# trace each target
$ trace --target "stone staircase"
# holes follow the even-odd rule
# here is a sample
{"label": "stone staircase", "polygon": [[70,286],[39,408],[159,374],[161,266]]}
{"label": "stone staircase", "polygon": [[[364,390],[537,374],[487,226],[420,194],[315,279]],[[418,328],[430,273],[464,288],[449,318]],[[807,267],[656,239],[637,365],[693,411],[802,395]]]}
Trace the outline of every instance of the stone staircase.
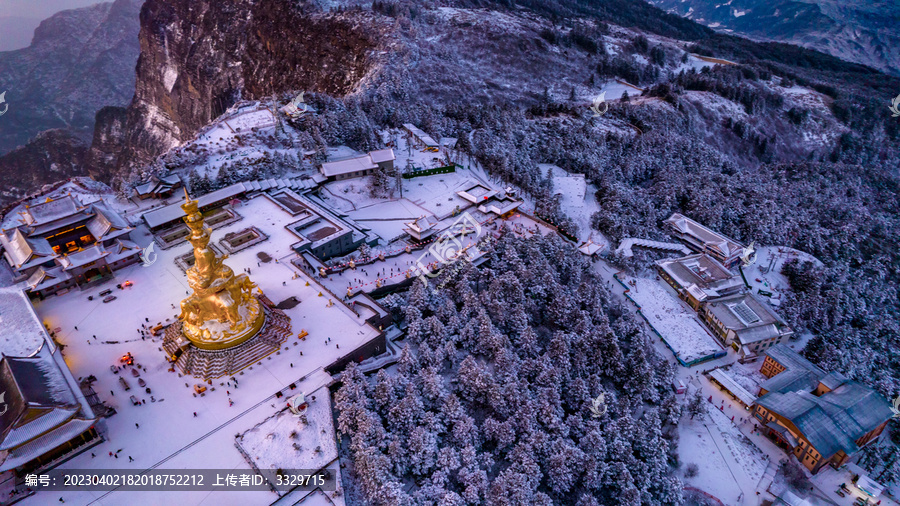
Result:
{"label": "stone staircase", "polygon": [[[282,311],[276,308],[268,298],[262,295],[259,299],[265,314],[265,321],[258,334],[240,345],[224,350],[206,350],[198,348],[191,344],[186,347],[180,357],[176,360],[175,365],[182,373],[207,380],[228,376],[233,376],[248,367],[279,350],[291,332],[289,317]],[[163,344],[164,349],[171,357],[179,349],[175,339],[180,335],[181,326],[179,321],[167,329]]]}
{"label": "stone staircase", "polygon": [[770,458],[766,469],[761,479],[757,486],[757,491],[767,491],[772,484],[776,475],[777,470],[778,466],[778,461]]}

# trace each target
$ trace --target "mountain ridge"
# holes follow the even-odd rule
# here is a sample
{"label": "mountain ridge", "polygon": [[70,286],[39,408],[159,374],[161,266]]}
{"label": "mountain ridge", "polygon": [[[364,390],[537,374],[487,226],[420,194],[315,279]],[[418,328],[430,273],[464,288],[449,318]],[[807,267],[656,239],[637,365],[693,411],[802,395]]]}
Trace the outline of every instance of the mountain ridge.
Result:
{"label": "mountain ridge", "polygon": [[758,0],[732,0],[725,2],[714,0],[648,0],[653,4],[667,11],[693,20],[716,30],[745,36],[755,40],[786,42],[821,51],[851,62],[864,64],[896,76],[900,75],[900,34],[896,24],[900,21],[900,3],[885,1],[876,1],[865,4],[841,4],[833,0],[780,0],[775,2]]}

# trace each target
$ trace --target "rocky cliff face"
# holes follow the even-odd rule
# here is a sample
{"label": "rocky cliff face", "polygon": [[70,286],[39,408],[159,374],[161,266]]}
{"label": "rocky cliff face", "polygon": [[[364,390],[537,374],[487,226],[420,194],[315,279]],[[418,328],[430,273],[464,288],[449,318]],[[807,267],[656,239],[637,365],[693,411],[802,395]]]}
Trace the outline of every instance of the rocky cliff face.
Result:
{"label": "rocky cliff face", "polygon": [[[240,0],[229,2],[210,0],[148,0],[141,13],[140,54],[134,99],[127,112],[124,141],[114,166],[94,167],[98,172],[109,172],[148,160],[185,140],[239,99],[256,99],[287,90],[307,90],[342,96],[352,91],[372,66],[371,52],[379,46],[389,28],[369,14],[361,12],[346,13],[314,11],[284,0]],[[112,160],[107,156],[93,159],[108,164]],[[107,146],[102,151],[109,153],[117,151],[115,147]]]}
{"label": "rocky cliff face", "polygon": [[[31,46],[23,49],[0,53],[0,92],[5,91],[10,110],[0,118],[0,155],[23,145],[42,131],[55,128],[69,129],[74,135],[88,142],[92,131],[96,112],[105,105],[126,106],[132,98],[134,87],[134,67],[139,51],[137,35],[139,28],[138,15],[142,0],[118,0],[85,8],[63,11],[43,21],[35,31]],[[42,171],[40,166],[28,170]]]}
{"label": "rocky cliff face", "polygon": [[24,146],[18,148],[0,158],[0,205],[12,201],[45,184],[85,174],[84,164],[87,148],[82,140],[76,137],[67,129],[53,129],[42,132]]}
{"label": "rocky cliff face", "polygon": [[126,135],[127,108],[109,106],[102,109],[96,114],[96,124],[91,145],[85,159],[85,165],[89,170],[90,175],[97,180],[110,181],[115,175],[112,171],[116,164],[118,154],[125,141]]}

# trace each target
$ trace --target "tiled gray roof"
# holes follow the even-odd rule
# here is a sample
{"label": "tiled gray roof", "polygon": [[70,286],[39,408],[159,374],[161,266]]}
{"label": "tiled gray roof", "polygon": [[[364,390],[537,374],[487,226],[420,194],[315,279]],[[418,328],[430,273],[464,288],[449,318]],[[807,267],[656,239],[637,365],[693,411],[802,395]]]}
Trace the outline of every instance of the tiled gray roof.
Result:
{"label": "tiled gray roof", "polygon": [[103,241],[115,238],[129,233],[132,229],[124,219],[119,214],[99,205],[93,205],[94,216],[87,224],[88,229],[97,241]]}
{"label": "tiled gray roof", "polygon": [[776,344],[769,348],[765,353],[788,370],[805,370],[813,372],[819,377],[823,377],[828,374],[827,372],[792,350],[787,346],[783,344]]}
{"label": "tiled gray roof", "polygon": [[[780,343],[770,348],[766,354],[787,369],[769,378],[760,386],[769,392],[756,400],[757,404],[788,419],[802,432],[804,436],[823,457],[829,458],[841,449],[849,455],[858,449],[855,441],[891,418],[893,413],[888,402],[873,390],[836,372],[828,373]],[[820,382],[831,390],[817,397],[813,393]]]}
{"label": "tiled gray roof", "polygon": [[844,429],[834,421],[818,403],[813,400],[817,398],[804,392],[791,392],[785,393],[771,392],[757,399],[756,403],[765,408],[784,417],[793,423],[816,450],[825,458],[829,458],[842,449],[847,455],[855,452],[858,448],[854,441],[860,434],[855,437],[846,433]]}
{"label": "tiled gray roof", "polygon": [[819,382],[819,376],[810,371],[799,369],[789,369],[778,374],[764,381],[760,386],[764,389],[771,392],[795,392],[800,390],[807,391],[811,391],[815,389]]}

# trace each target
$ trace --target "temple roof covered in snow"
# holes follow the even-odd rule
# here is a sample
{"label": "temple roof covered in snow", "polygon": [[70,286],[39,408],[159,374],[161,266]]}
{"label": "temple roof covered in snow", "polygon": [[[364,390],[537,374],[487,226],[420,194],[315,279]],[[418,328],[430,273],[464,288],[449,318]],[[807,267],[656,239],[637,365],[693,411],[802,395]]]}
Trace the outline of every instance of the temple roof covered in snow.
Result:
{"label": "temple roof covered in snow", "polygon": [[778,314],[767,304],[761,301],[754,295],[750,293],[743,293],[719,298],[706,305],[706,310],[710,313],[728,329],[735,332],[743,345],[792,333],[792,331]]}
{"label": "temple roof covered in snow", "polygon": [[59,263],[64,270],[68,270],[86,265],[109,255],[109,252],[101,248],[99,244],[94,245],[69,255],[65,255],[58,259]]}
{"label": "temple roof covered in snow", "polygon": [[8,408],[4,414],[0,416],[0,450],[6,450],[20,445],[66,422],[77,414],[80,406],[70,389],[62,372],[53,361],[40,356],[28,358],[3,357],[0,361],[0,388]]}
{"label": "temple roof covered in snow", "polygon": [[52,260],[56,255],[47,240],[39,237],[28,238],[19,228],[12,230],[7,236],[7,233],[0,233],[0,242],[11,265],[18,269],[26,269]]}
{"label": "temple roof covered in snow", "polygon": [[44,327],[34,310],[30,301],[23,291],[14,287],[0,288],[0,355],[23,357],[34,355],[41,347],[47,338]]}
{"label": "temple roof covered in snow", "polygon": [[683,288],[690,290],[694,287],[698,300],[703,300],[707,298],[713,298],[740,290],[743,285],[740,279],[734,275],[718,261],[708,255],[700,253],[674,259],[665,259],[657,262],[657,265]]}
{"label": "temple roof covered in snow", "polygon": [[55,200],[49,198],[46,202],[27,207],[23,214],[25,221],[28,225],[35,226],[50,223],[60,219],[65,218],[80,212],[86,208],[73,196],[67,195]]}
{"label": "temple roof covered in snow", "polygon": [[103,206],[94,204],[92,208],[95,214],[93,218],[87,223],[87,228],[96,240],[101,242],[126,235],[133,229],[118,213],[113,212]]}
{"label": "temple roof covered in snow", "polygon": [[743,252],[744,247],[738,242],[708,228],[695,221],[680,214],[676,213],[662,223],[668,226],[683,240],[697,250],[711,253],[722,259],[726,259],[726,264],[731,265],[728,261],[737,257]]}

